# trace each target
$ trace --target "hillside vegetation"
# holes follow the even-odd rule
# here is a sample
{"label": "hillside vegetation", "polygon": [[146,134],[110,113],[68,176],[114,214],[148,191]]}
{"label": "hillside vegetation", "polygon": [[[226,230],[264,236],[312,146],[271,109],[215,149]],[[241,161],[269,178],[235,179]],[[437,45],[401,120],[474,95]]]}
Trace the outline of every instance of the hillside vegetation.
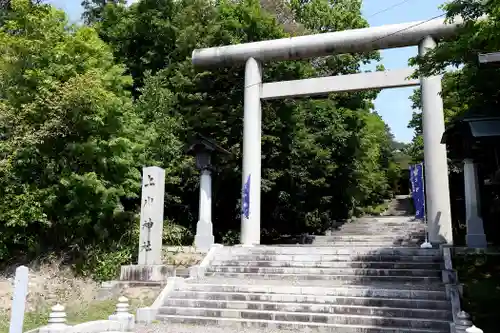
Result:
{"label": "hillside vegetation", "polygon": [[[185,156],[184,147],[196,132],[214,139],[232,154],[216,159],[217,171],[214,175],[213,216],[217,241],[228,243],[237,242],[239,229],[243,93],[243,66],[238,66],[210,71],[194,70],[189,56],[195,48],[286,37],[291,35],[366,27],[367,23],[360,13],[361,1],[341,0],[332,5],[324,0],[260,3],[254,0],[232,1],[185,0],[141,0],[127,8],[121,1],[85,1],[85,25],[69,25],[65,14],[51,6],[25,0],[12,0],[5,3],[0,28],[0,213],[0,263],[24,262],[53,252],[80,272],[101,279],[113,278],[119,265],[133,261],[136,254],[141,170],[143,166],[156,165],[166,169],[165,244],[190,244],[197,219],[198,201],[198,172],[191,157]],[[323,232],[333,220],[343,219],[384,202],[390,195],[397,167],[393,159],[392,136],[387,126],[373,109],[374,91],[338,94],[315,100],[286,100],[267,102],[263,105],[262,169],[262,224],[264,236],[271,238],[282,233]],[[331,56],[311,61],[295,61],[266,64],[264,74],[266,82],[359,72],[361,64],[379,59],[377,52],[367,54]]]}

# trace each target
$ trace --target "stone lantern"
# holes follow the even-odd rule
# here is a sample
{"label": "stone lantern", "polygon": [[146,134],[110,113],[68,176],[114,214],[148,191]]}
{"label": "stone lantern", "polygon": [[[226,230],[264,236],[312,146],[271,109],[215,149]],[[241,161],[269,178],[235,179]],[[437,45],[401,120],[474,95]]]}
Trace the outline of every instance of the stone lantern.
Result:
{"label": "stone lantern", "polygon": [[196,160],[196,165],[200,172],[200,187],[199,210],[199,218],[197,224],[195,239],[195,247],[202,252],[207,252],[214,243],[213,227],[212,222],[212,170],[213,172],[212,159],[214,153],[231,154],[212,140],[198,134],[187,149],[187,153],[195,156]]}
{"label": "stone lantern", "polygon": [[[485,107],[482,109],[472,109],[468,111],[463,115],[449,124],[442,138],[442,143],[445,143],[450,151],[449,156],[452,160],[463,161],[464,186],[466,221],[466,243],[469,248],[487,248],[487,242],[481,212],[480,187],[487,184],[478,176],[479,165],[486,160],[491,160],[492,156],[496,156],[499,147],[500,137],[500,118],[496,113],[497,107]],[[493,175],[492,180],[495,180]]]}

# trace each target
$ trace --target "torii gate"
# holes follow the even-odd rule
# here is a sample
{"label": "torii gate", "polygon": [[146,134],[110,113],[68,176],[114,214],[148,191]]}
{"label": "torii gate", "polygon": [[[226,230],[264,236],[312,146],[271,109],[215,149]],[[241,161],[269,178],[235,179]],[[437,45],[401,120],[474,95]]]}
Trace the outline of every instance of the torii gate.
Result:
{"label": "torii gate", "polygon": [[445,129],[441,93],[441,76],[423,77],[418,80],[407,79],[414,72],[410,68],[398,70],[266,83],[262,82],[262,63],[270,61],[295,60],[336,54],[361,52],[418,45],[420,56],[436,46],[435,39],[452,37],[463,20],[457,19],[451,25],[443,19],[430,20],[296,37],[193,50],[192,63],[198,67],[229,66],[238,63],[245,63],[243,158],[242,184],[248,196],[246,211],[241,218],[241,244],[246,245],[260,244],[261,168],[261,100],[326,94],[334,92],[342,92],[421,85],[422,94],[426,200],[429,238],[432,243],[453,243],[451,218],[446,146],[441,143],[441,137]]}

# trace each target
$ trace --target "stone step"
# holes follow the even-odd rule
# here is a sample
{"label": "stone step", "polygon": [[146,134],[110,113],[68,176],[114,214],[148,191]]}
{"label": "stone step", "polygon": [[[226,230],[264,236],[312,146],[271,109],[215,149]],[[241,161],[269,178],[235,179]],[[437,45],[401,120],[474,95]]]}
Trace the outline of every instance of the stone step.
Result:
{"label": "stone step", "polygon": [[[253,293],[212,292],[208,291],[176,291],[170,295],[170,298],[166,299],[164,305],[170,305],[191,304],[190,302],[195,301],[199,302],[203,301],[212,302],[255,302],[274,303],[278,302],[296,304],[318,304],[322,306],[357,306],[380,307],[398,308],[407,309],[421,309],[450,311],[450,302],[447,300],[437,300],[402,298],[342,296],[308,295],[294,294],[275,294]],[[209,307],[204,305],[200,307]],[[185,301],[184,303],[179,301]]]}
{"label": "stone step", "polygon": [[420,223],[391,221],[381,222],[365,221],[363,222],[359,221],[355,223],[350,223],[338,224],[334,227],[340,228],[347,227],[359,226],[363,226],[377,228],[377,227],[382,228],[391,228],[396,227],[410,229],[425,228],[425,224]]}
{"label": "stone step", "polygon": [[158,319],[163,315],[215,317],[278,321],[309,322],[327,324],[378,326],[401,328],[430,329],[442,330],[449,329],[449,322],[445,320],[414,318],[388,317],[380,316],[346,315],[342,315],[326,313],[303,313],[279,311],[268,311],[244,309],[226,309],[204,308],[172,307],[163,306],[158,310]]}
{"label": "stone step", "polygon": [[398,241],[376,242],[352,242],[346,241],[324,242],[320,241],[318,242],[314,241],[312,245],[319,247],[339,247],[343,248],[347,247],[360,248],[367,247],[388,248],[396,246],[401,247],[418,247],[423,241],[424,240],[415,242],[402,241]]}
{"label": "stone step", "polygon": [[347,286],[341,285],[318,286],[296,285],[285,285],[279,281],[275,284],[271,284],[269,280],[264,284],[247,284],[248,281],[233,279],[223,281],[212,278],[200,282],[184,284],[182,291],[200,292],[243,293],[252,293],[273,295],[274,294],[285,294],[309,296],[325,296],[378,297],[433,300],[447,300],[444,285],[432,285],[396,284],[392,282],[384,283],[374,283],[367,285],[351,285]]}
{"label": "stone step", "polygon": [[339,240],[360,242],[369,241],[379,241],[404,240],[418,240],[426,235],[419,235],[411,233],[402,233],[400,234],[393,234],[385,235],[381,234],[371,235],[350,235],[334,234],[327,236],[310,236],[317,240],[322,240],[337,241]]}
{"label": "stone step", "polygon": [[[340,230],[353,228],[351,229],[358,229],[365,228],[365,230],[371,229],[386,230],[390,231],[391,230],[399,230],[403,233],[410,231],[416,231],[414,230],[421,231],[426,230],[426,227],[423,225],[419,225],[401,224],[397,225],[391,224],[385,224],[363,223],[357,223],[353,224],[347,224],[339,225],[334,228],[330,229],[329,231],[319,236],[326,235],[331,235],[331,233]],[[366,233],[368,235],[372,235],[374,234]]]}
{"label": "stone step", "polygon": [[352,222],[350,223],[354,223],[362,221],[402,221],[414,223],[423,223],[423,222],[419,220],[415,220],[415,217],[412,215],[399,215],[397,216],[385,215],[383,216],[368,216],[357,218]]}
{"label": "stone step", "polygon": [[321,238],[313,240],[313,245],[322,244],[351,244],[354,246],[359,246],[365,244],[369,246],[377,246],[381,245],[384,246],[388,245],[399,246],[399,244],[408,245],[417,245],[424,242],[424,237],[416,239],[412,239],[394,238],[394,237],[386,239],[368,239],[364,240],[356,239],[350,239],[342,237],[339,239],[325,239]]}
{"label": "stone step", "polygon": [[414,248],[396,247],[380,248],[376,247],[344,248],[310,246],[306,245],[296,246],[298,245],[288,246],[283,245],[281,246],[257,246],[246,248],[248,247],[232,247],[227,249],[227,253],[231,255],[253,254],[264,255],[289,254],[310,254],[321,255],[332,254],[361,255],[371,254],[372,255],[385,255],[436,256],[441,256],[441,253],[439,249],[428,249]]}
{"label": "stone step", "polygon": [[326,281],[337,280],[360,283],[379,282],[377,281],[386,282],[391,281],[395,283],[407,282],[418,283],[441,283],[441,276],[417,276],[409,275],[405,276],[377,275],[360,275],[322,274],[313,275],[309,274],[261,273],[250,273],[228,272],[211,272],[207,272],[207,276],[225,278],[227,277],[232,278],[260,280],[278,280],[283,281],[306,280],[319,280]]}
{"label": "stone step", "polygon": [[411,230],[424,229],[426,228],[424,224],[415,223],[401,222],[359,222],[355,223],[347,223],[338,227],[341,228],[361,228],[361,227],[377,229],[390,229],[395,228],[403,230]]}
{"label": "stone step", "polygon": [[213,300],[183,299],[169,298],[163,305],[167,307],[191,307],[213,309],[230,309],[271,311],[304,313],[323,313],[353,315],[400,317],[409,318],[416,318],[446,320],[452,320],[451,310],[422,309],[412,308],[408,306],[401,308],[383,305],[384,306],[355,305],[335,304],[305,303],[268,302],[256,301],[229,301]]}
{"label": "stone step", "polygon": [[213,266],[213,265],[207,269],[207,272],[226,273],[246,273],[267,275],[268,274],[280,274],[305,276],[332,275],[330,276],[340,275],[351,276],[349,275],[360,276],[394,277],[432,277],[441,278],[441,270],[423,269],[385,269],[363,268],[327,268],[305,267],[257,267],[235,266],[230,266],[226,265],[222,266]]}
{"label": "stone step", "polygon": [[365,235],[375,235],[370,233],[372,231],[380,231],[394,234],[395,233],[401,233],[406,234],[414,232],[425,232],[426,228],[423,226],[392,225],[391,226],[387,225],[360,224],[354,225],[344,225],[335,230],[365,230]]}
{"label": "stone step", "polygon": [[381,269],[422,269],[441,270],[441,264],[437,262],[414,262],[392,261],[296,261],[264,260],[255,261],[239,260],[225,260],[217,259],[211,262],[211,266],[219,266],[223,265],[228,266],[257,267],[292,267],[315,268],[358,268]]}
{"label": "stone step", "polygon": [[348,222],[342,224],[346,225],[367,224],[374,224],[378,225],[383,224],[396,224],[417,225],[424,225],[426,224],[422,221],[415,220],[414,217],[406,216],[408,217],[395,216],[389,217],[383,216],[379,216],[381,217],[363,218]]}
{"label": "stone step", "polygon": [[[418,227],[396,226],[383,226],[361,225],[345,225],[341,227],[333,230],[332,230],[330,234],[318,235],[319,236],[331,236],[335,235],[340,232],[353,231],[364,231],[366,236],[386,236],[407,235],[405,236],[414,235],[424,235],[426,230],[424,227]],[[379,232],[375,234],[374,231]]]}
{"label": "stone step", "polygon": [[373,230],[371,229],[369,230],[361,228],[358,229],[340,229],[332,231],[332,235],[345,236],[358,236],[375,235],[387,237],[410,237],[408,236],[415,237],[425,237],[425,230],[404,231],[406,230],[392,230],[394,231],[381,229]]}
{"label": "stone step", "polygon": [[228,327],[238,331],[241,328],[248,328],[282,330],[308,330],[308,332],[323,333],[414,333],[448,333],[450,329],[446,330],[396,328],[381,326],[376,326],[329,324],[307,322],[303,322],[260,320],[233,318],[207,317],[172,315],[158,315],[157,319],[174,323],[178,323],[193,324],[203,326],[209,326]]}
{"label": "stone step", "polygon": [[[426,227],[423,225],[417,225],[405,223],[357,223],[353,224],[344,224],[333,230],[352,229],[360,229],[364,228],[366,230],[385,230],[389,231],[398,230],[402,232],[415,231],[415,230],[420,231],[426,230]],[[366,235],[374,235],[368,233]]]}
{"label": "stone step", "polygon": [[413,236],[402,235],[380,236],[375,236],[367,237],[363,235],[335,235],[333,236],[315,236],[313,240],[315,242],[340,242],[363,243],[367,242],[370,243],[374,243],[391,242],[400,241],[417,242],[423,240],[424,236],[419,237]]}
{"label": "stone step", "polygon": [[421,221],[412,221],[411,219],[403,218],[404,219],[398,218],[377,218],[373,219],[358,219],[358,220],[345,223],[342,225],[365,225],[363,224],[372,225],[397,225],[418,226],[426,226],[424,225],[426,224]]}
{"label": "stone step", "polygon": [[291,285],[303,287],[315,287],[326,288],[360,286],[369,286],[380,287],[382,284],[388,288],[400,288],[405,287],[409,289],[430,290],[437,290],[441,291],[445,289],[443,282],[433,282],[423,283],[420,281],[406,281],[396,280],[382,281],[361,279],[331,280],[306,280],[296,279],[281,280],[277,278],[272,279],[268,278],[262,279],[253,279],[249,276],[246,280],[239,277],[235,277],[220,275],[214,275],[212,276],[204,276],[201,278],[193,281],[212,284],[214,283],[244,285],[256,285],[260,284],[269,285]]}
{"label": "stone step", "polygon": [[357,261],[366,261],[375,262],[379,261],[388,262],[401,262],[442,263],[443,261],[441,254],[437,253],[432,256],[392,255],[368,254],[329,254],[325,255],[303,254],[295,254],[289,255],[287,254],[271,255],[247,254],[231,255],[227,253],[221,253],[216,260],[223,261],[229,260],[234,261],[285,261],[297,263],[318,262],[334,262]]}
{"label": "stone step", "polygon": [[[340,226],[334,230],[356,229],[357,230],[361,229],[370,230],[381,230],[392,231],[396,230],[404,233],[414,231],[422,231],[426,230],[425,226],[419,225],[406,225],[402,224],[398,225],[378,224],[378,225],[367,223],[365,224],[347,224]],[[367,232],[366,235],[374,235]]]}

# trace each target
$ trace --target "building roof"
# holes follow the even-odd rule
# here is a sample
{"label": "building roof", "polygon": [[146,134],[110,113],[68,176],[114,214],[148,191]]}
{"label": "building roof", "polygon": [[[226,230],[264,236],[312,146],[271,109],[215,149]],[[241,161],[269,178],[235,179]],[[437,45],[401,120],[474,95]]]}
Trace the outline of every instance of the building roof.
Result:
{"label": "building roof", "polygon": [[196,154],[196,152],[203,150],[210,152],[217,152],[225,154],[230,154],[230,152],[223,148],[219,145],[213,140],[206,137],[198,133],[196,133],[195,137],[187,148],[185,153],[192,154]]}
{"label": "building roof", "polygon": [[483,144],[500,144],[500,113],[495,109],[491,109],[475,110],[471,109],[448,125],[442,137],[441,143],[446,144],[452,158],[465,158],[475,154]]}

